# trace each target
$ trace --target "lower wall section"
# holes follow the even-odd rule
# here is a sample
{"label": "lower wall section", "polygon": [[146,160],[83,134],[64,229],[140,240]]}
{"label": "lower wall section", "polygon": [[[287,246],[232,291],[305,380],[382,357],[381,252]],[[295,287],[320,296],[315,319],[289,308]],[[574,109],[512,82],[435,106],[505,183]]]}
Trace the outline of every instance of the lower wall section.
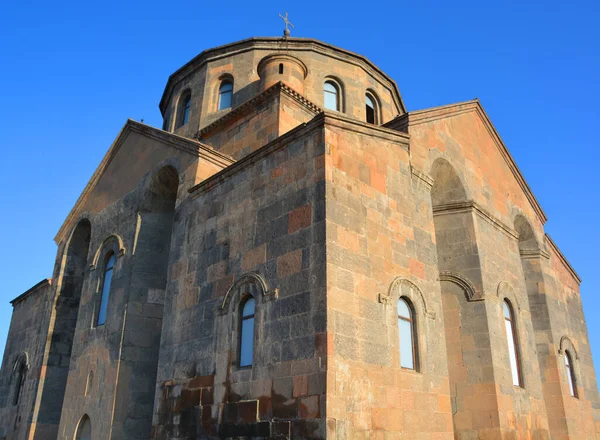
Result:
{"label": "lower wall section", "polygon": [[[216,401],[215,396],[221,393],[222,384],[215,386],[215,375],[200,376],[180,381],[166,381],[160,386],[157,413],[157,423],[153,428],[152,438],[156,440],[200,438],[220,439],[225,438],[252,437],[282,439],[302,438],[307,439],[325,439],[325,421],[320,417],[324,398],[324,394],[307,395],[309,388],[322,387],[322,374],[313,375],[281,378],[272,381],[270,389],[258,399],[250,400],[242,400],[240,396],[230,392],[225,392],[225,399],[230,400],[222,403]],[[265,381],[255,382],[254,388],[266,385]],[[288,392],[290,396],[281,395]]]}

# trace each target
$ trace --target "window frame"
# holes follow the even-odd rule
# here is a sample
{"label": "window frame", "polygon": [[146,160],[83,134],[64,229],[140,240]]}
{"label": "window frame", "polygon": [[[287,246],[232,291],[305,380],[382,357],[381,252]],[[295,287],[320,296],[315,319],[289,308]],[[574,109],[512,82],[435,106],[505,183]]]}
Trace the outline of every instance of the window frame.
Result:
{"label": "window frame", "polygon": [[[239,304],[238,334],[237,365],[238,369],[251,369],[254,364],[254,351],[256,339],[256,308],[257,302],[255,297],[251,294],[247,293],[243,297]],[[242,347],[244,334],[242,329],[244,321],[252,319],[252,348],[251,363],[242,365]],[[250,300],[254,300],[254,309],[252,314],[245,316],[244,313],[244,309]]]}
{"label": "window frame", "polygon": [[[400,296],[397,301],[396,308],[398,332],[399,350],[399,362],[401,369],[409,371],[419,372],[419,357],[418,344],[417,323],[415,309],[411,300],[404,296]],[[412,358],[413,368],[402,366],[402,351],[399,320],[402,320],[409,323],[411,336],[412,348]],[[404,303],[408,309],[409,317],[401,316],[398,311],[398,304],[401,300]]]}
{"label": "window frame", "polygon": [[176,120],[176,124],[175,129],[178,129],[184,126],[188,123],[191,110],[191,90],[187,89],[180,95],[180,97],[177,108]]}
{"label": "window frame", "polygon": [[[114,278],[115,269],[117,258],[117,254],[111,249],[109,249],[104,257],[104,261],[102,279],[99,285],[100,299],[99,297],[98,309],[96,312],[95,323],[94,327],[99,327],[104,325],[108,318],[108,308],[111,294],[112,282]],[[100,315],[102,308],[103,300],[106,294],[106,309],[104,315],[104,319],[100,324]],[[105,292],[106,279],[109,271],[111,272],[111,276],[107,291]],[[112,259],[112,266],[108,267],[108,266]]]}
{"label": "window frame", "polygon": [[[508,298],[504,298],[502,302],[502,313],[507,343],[509,351],[509,362],[511,374],[511,381],[514,387],[524,388],[524,384],[522,368],[522,362],[520,350],[520,346],[518,340],[518,331],[516,323],[516,317],[513,305]],[[514,375],[512,362],[510,354],[510,347],[508,344],[512,344],[515,355],[515,362],[518,384],[514,384]],[[507,332],[507,321],[510,325],[512,336],[512,341],[511,341]],[[509,317],[506,317],[505,310],[505,306],[509,313]]]}
{"label": "window frame", "polygon": [[[365,91],[365,122],[374,125],[380,125],[380,106],[378,98],[376,94],[370,90]],[[370,100],[373,105],[373,122],[368,121],[367,103],[367,99]]]}
{"label": "window frame", "polygon": [[[343,112],[343,89],[340,82],[330,77],[326,77],[323,86],[323,109],[327,110],[339,112]],[[335,109],[328,108],[326,105],[326,100],[325,98],[327,93],[333,93],[324,88],[329,84],[335,89],[336,105]]]}
{"label": "window frame", "polygon": [[[222,111],[230,109],[233,107],[234,79],[229,77],[226,77],[221,80],[218,88],[217,101],[217,111]],[[229,106],[221,108],[222,96],[226,93],[230,94],[229,102]],[[223,87],[230,85],[231,89],[224,92],[222,91]]]}
{"label": "window frame", "polygon": [[564,353],[564,360],[567,378],[567,384],[568,382],[571,397],[579,399],[579,394],[577,388],[577,381],[574,367],[573,358],[569,350],[565,348]]}

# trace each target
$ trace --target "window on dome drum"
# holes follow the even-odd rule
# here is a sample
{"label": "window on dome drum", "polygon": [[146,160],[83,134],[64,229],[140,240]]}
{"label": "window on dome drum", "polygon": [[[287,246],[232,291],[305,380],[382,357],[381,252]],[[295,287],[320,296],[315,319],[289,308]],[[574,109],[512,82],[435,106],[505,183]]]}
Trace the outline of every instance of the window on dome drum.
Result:
{"label": "window on dome drum", "polygon": [[400,364],[402,368],[413,370],[417,370],[417,345],[416,340],[414,315],[412,306],[408,300],[404,298],[400,298],[397,305],[398,317],[399,347],[400,345]]}
{"label": "window on dome drum", "polygon": [[340,111],[340,103],[339,88],[334,82],[330,81],[326,81],[324,85],[324,107],[329,110]]}
{"label": "window on dome drum", "polygon": [[376,101],[373,96],[368,93],[365,95],[366,109],[366,123],[377,124],[377,112]]}
{"label": "window on dome drum", "polygon": [[516,328],[514,318],[513,309],[508,300],[504,300],[503,305],[503,309],[506,333],[509,352],[509,356],[513,385],[516,386],[522,386],[521,369],[518,348],[516,340]]}
{"label": "window on dome drum", "polygon": [[250,296],[243,303],[241,309],[241,313],[239,353],[239,367],[247,367],[252,365],[253,359],[254,326],[255,310],[255,299]]}
{"label": "window on dome drum", "polygon": [[100,305],[97,318],[97,326],[104,324],[106,320],[107,310],[109,298],[115,260],[115,254],[111,252],[108,257],[106,263],[104,275],[102,283],[102,289]]}
{"label": "window on dome drum", "polygon": [[231,107],[232,103],[233,83],[229,81],[223,81],[219,89],[218,110],[226,109]]}
{"label": "window on dome drum", "polygon": [[279,74],[283,74],[284,72],[284,66],[281,62],[279,65]]}
{"label": "window on dome drum", "polygon": [[190,112],[191,100],[191,94],[187,93],[182,99],[180,104],[179,115],[178,117],[179,121],[176,128],[183,126],[188,122]]}
{"label": "window on dome drum", "polygon": [[571,396],[578,398],[577,390],[576,386],[575,377],[572,360],[570,352],[565,350],[564,355],[565,364],[568,382]]}
{"label": "window on dome drum", "polygon": [[21,359],[15,369],[16,375],[16,380],[13,399],[13,405],[17,405],[19,404],[25,380],[26,370],[26,365]]}

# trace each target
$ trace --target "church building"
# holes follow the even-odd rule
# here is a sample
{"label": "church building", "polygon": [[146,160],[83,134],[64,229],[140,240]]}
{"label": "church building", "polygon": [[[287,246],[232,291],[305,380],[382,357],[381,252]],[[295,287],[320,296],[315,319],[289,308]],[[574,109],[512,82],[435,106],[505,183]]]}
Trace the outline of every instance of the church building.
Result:
{"label": "church building", "polygon": [[159,105],[164,121],[161,129],[128,119],[55,236],[58,248],[53,273],[12,301],[13,314],[0,373],[0,440],[188,440],[192,439],[477,440],[600,440],[600,399],[579,290],[580,278],[543,228],[547,217],[478,99],[408,112],[396,83],[365,57],[317,40],[285,37],[252,38],[203,51],[169,77]]}

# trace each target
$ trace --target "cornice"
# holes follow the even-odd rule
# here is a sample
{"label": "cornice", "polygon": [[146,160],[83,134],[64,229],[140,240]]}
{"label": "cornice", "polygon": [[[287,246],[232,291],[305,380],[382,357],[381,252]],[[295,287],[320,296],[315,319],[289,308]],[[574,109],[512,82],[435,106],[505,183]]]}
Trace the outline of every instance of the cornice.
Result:
{"label": "cornice", "polygon": [[559,258],[563,264],[576,281],[579,286],[582,280],[561,251],[560,251],[558,247],[548,234],[546,232],[545,237],[545,241]]}
{"label": "cornice", "polygon": [[522,259],[536,259],[543,258],[548,259],[550,258],[550,254],[544,250],[542,249],[520,249],[520,255]]}
{"label": "cornice", "polygon": [[401,129],[405,127],[406,131],[409,127],[466,113],[476,112],[481,119],[501,154],[542,224],[542,225],[547,221],[547,217],[513,158],[478,99],[415,111],[408,112],[406,115],[402,115],[384,125]]}
{"label": "cornice", "polygon": [[20,302],[31,295],[40,291],[46,287],[51,286],[53,280],[49,278],[48,279],[44,279],[9,302],[14,307],[18,302]]}
{"label": "cornice", "polygon": [[211,147],[201,143],[201,142],[180,136],[128,119],[85,187],[81,194],[57,233],[54,239],[57,244],[63,240],[72,226],[77,217],[78,213],[88,198],[91,192],[127,138],[129,134],[133,132],[158,141],[184,152],[204,159],[216,165],[226,167],[235,161],[228,156],[216,151]]}
{"label": "cornice", "polygon": [[371,124],[355,119],[349,117],[339,112],[325,110],[323,114],[327,125],[341,128],[345,130],[374,137],[397,143],[401,145],[405,150],[409,150],[410,135],[391,129],[381,126]]}
{"label": "cornice", "polygon": [[442,215],[473,211],[480,217],[512,239],[518,240],[518,233],[513,229],[491,214],[475,201],[471,200],[470,201],[449,203],[436,206],[433,207],[433,215]]}
{"label": "cornice", "polygon": [[299,104],[315,114],[320,113],[322,110],[316,105],[288,86],[281,82],[278,82],[260,94],[240,105],[207,126],[199,130],[194,137],[199,140],[208,136],[222,127],[252,112],[256,107],[269,100],[269,98],[279,93],[283,94],[291,98]]}
{"label": "cornice", "polygon": [[159,104],[162,115],[166,107],[166,103],[175,85],[189,75],[201,68],[208,63],[237,54],[253,50],[266,50],[287,52],[292,51],[310,51],[319,53],[341,61],[347,62],[361,68],[371,75],[380,78],[382,85],[390,91],[398,112],[405,113],[406,109],[396,82],[373,63],[365,57],[361,55],[317,40],[304,38],[254,37],[205,50],[173,73],[169,77]]}

